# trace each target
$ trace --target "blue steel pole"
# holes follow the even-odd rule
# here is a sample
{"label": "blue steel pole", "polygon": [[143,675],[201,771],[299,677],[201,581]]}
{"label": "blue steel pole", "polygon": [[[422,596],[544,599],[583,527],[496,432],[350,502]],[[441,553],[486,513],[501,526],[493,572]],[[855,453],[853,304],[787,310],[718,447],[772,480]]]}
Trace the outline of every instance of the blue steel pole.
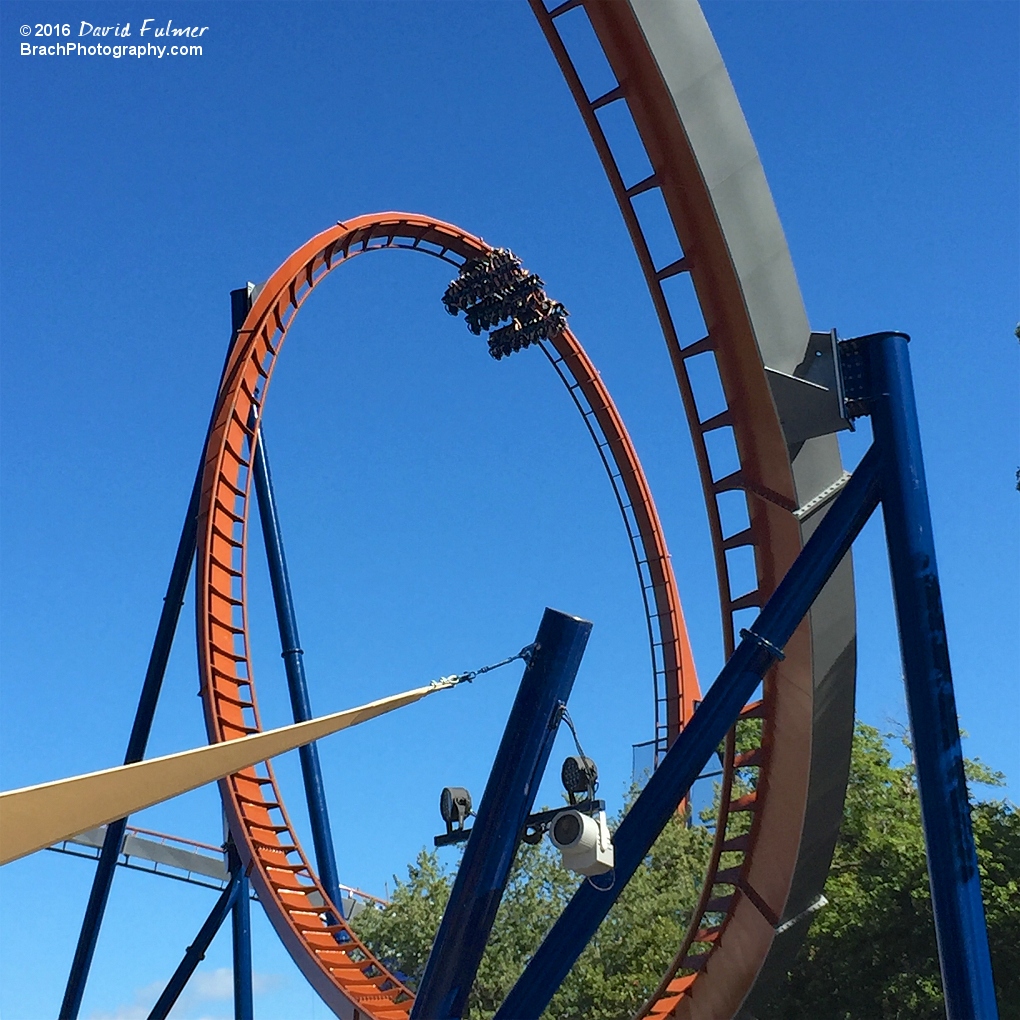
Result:
{"label": "blue steel pole", "polygon": [[947,1014],[950,1020],[994,1020],[997,1011],[950,664],[906,335],[884,332],[853,341],[867,348],[872,399],[872,423],[875,446],[880,450],[883,515],[887,540],[928,862],[929,878]]}
{"label": "blue steel pole", "polygon": [[228,844],[228,857],[231,874],[238,877],[239,886],[236,898],[232,906],[232,939],[234,1006],[234,1020],[253,1020],[253,997],[249,881],[232,840]]}
{"label": "blue steel pole", "polygon": [[631,877],[754,691],[767,669],[782,655],[781,651],[875,508],[879,497],[878,458],[873,447],[867,454],[765,606],[707,693],[690,722],[686,725],[622,821],[614,837],[615,879],[610,889],[602,890],[585,881],[569,902],[498,1011],[495,1020],[537,1020]]}
{"label": "blue steel pole", "polygon": [[[254,447],[253,476],[266,552],[294,720],[299,723],[311,719],[312,715],[295,612],[263,432],[260,426]],[[319,878],[336,908],[342,913],[337,867],[324,786],[317,748],[314,743],[300,747],[299,753]]]}
{"label": "blue steel pole", "polygon": [[229,884],[223,891],[200,930],[194,942],[186,951],[184,957],[151,1011],[148,1020],[165,1020],[198,965],[204,957],[209,946],[237,899],[244,881],[243,871],[237,870],[233,875]]}
{"label": "blue steel pole", "polygon": [[411,1013],[412,1019],[441,1020],[463,1017],[467,1000],[504,890],[527,817],[530,812],[553,745],[561,711],[568,698],[593,624],[547,608],[505,729],[425,972]]}
{"label": "blue steel pole", "polygon": [[[203,461],[198,468],[165,596],[123,764],[139,762],[144,755],[185,595],[196,547],[198,514],[204,465]],[[127,823],[127,818],[110,822],[107,828],[59,1014],[59,1020],[76,1020],[79,1012]],[[221,374],[221,382],[247,309],[241,314],[241,294],[247,303],[248,289],[232,292],[232,332]]]}
{"label": "blue steel pole", "polygon": [[[200,469],[193,488],[140,696],[124,762],[130,764],[141,760],[144,755],[180,613],[195,552],[198,508],[202,473]],[[95,949],[127,823],[126,818],[110,822],[107,828],[59,1014],[60,1020],[75,1020],[78,1014]]]}

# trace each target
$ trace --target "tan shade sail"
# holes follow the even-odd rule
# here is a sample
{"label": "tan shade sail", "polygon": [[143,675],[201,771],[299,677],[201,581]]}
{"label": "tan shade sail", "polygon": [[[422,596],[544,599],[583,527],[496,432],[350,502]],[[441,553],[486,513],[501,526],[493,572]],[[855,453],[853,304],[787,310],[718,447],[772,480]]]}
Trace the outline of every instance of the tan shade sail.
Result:
{"label": "tan shade sail", "polygon": [[260,733],[119,767],[6,792],[0,794],[0,866],[82,832],[126,816],[336,732],[407,705],[453,684],[439,682],[326,716]]}

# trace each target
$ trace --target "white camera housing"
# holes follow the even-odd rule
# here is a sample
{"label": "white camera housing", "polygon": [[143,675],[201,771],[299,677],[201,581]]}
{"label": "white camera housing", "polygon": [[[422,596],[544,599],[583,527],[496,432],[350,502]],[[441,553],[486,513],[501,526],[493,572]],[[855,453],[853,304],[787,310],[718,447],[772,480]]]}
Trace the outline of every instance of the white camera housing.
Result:
{"label": "white camera housing", "polygon": [[555,816],[550,824],[549,833],[551,842],[561,852],[563,865],[573,871],[586,876],[602,875],[614,868],[614,849],[604,810],[593,816],[574,809],[566,809]]}

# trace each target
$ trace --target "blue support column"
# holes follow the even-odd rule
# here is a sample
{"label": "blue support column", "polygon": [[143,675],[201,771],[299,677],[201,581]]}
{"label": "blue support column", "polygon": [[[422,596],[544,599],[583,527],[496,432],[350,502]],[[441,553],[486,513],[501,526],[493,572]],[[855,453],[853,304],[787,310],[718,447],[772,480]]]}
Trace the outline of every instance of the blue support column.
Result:
{"label": "blue support column", "polygon": [[[193,488],[140,696],[124,762],[130,764],[143,758],[151,728],[195,553],[198,506],[202,473],[200,469]],[[79,1012],[127,823],[127,818],[111,822],[107,828],[59,1014],[60,1020],[75,1020]]]}
{"label": "blue support column", "polygon": [[411,1013],[412,1019],[447,1020],[464,1016],[468,998],[509,874],[527,817],[530,812],[553,745],[562,707],[566,704],[593,624],[550,609],[546,609],[477,813],[476,819]]}
{"label": "blue support column", "polygon": [[949,1020],[995,1020],[997,1012],[950,665],[906,335],[885,332],[853,341],[865,354],[870,370],[871,411],[875,445],[880,450],[883,512],[893,584],[908,707],[927,852],[929,876],[947,1012]]}
{"label": "blue support column", "polygon": [[878,456],[872,447],[835,501],[774,593],[705,696],[696,713],[677,738],[623,820],[614,837],[615,857],[615,882],[605,891],[585,882],[565,908],[496,1014],[496,1020],[537,1020],[631,877],[754,691],[766,671],[782,654],[781,650],[877,505],[879,495]]}
{"label": "blue support column", "polygon": [[231,839],[227,847],[230,873],[238,876],[239,884],[237,895],[232,907],[232,944],[234,999],[234,1020],[253,1020],[253,999],[249,880]]}
{"label": "blue support column", "polygon": [[[144,755],[176,630],[196,549],[197,522],[204,462],[197,471],[152,648],[123,764],[139,762]],[[127,818],[110,822],[107,828],[59,1014],[59,1020],[76,1020],[79,1012],[127,823]],[[250,288],[232,292],[232,331],[221,375],[222,380],[246,312]]]}
{"label": "blue support column", "polygon": [[198,965],[204,957],[209,946],[235,902],[245,881],[243,871],[237,869],[232,876],[230,882],[220,896],[191,946],[186,951],[184,957],[151,1011],[148,1020],[165,1020]]}
{"label": "blue support column", "polygon": [[[312,715],[295,613],[263,432],[260,426],[253,455],[253,475],[271,582],[294,721],[301,722],[311,719]],[[338,911],[342,911],[337,868],[322,774],[316,745],[312,743],[298,749],[305,789],[317,868],[319,878]]]}

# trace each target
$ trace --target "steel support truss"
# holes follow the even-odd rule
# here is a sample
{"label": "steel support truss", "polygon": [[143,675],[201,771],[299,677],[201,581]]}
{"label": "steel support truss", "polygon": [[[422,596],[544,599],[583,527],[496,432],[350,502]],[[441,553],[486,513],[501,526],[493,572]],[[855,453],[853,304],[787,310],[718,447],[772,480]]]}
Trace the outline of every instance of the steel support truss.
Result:
{"label": "steel support truss", "polygon": [[[852,416],[872,415],[873,444],[810,539],[717,678],[694,715],[637,798],[615,834],[616,879],[609,891],[582,884],[536,952],[496,1015],[497,1020],[537,1020],[566,975],[770,667],[783,657],[783,648],[872,513],[881,501],[890,561],[946,1008],[949,1020],[994,1020],[997,1012],[954,697],[906,335],[888,331],[839,344],[847,406]],[[755,902],[754,890],[737,884],[738,892]]]}
{"label": "steel support truss", "polygon": [[[497,1014],[497,1020],[537,1019],[770,667],[783,657],[783,649],[880,501],[883,507],[947,1015],[952,1020],[993,1020],[997,1015],[921,449],[905,334],[888,332],[840,342],[841,377],[848,417],[872,416],[873,444],[750,629],[742,631],[739,645],[615,833],[616,876],[608,890],[584,883],[547,935]],[[538,683],[534,661],[525,674],[422,986],[414,1016],[460,1017],[463,1011],[520,836],[552,744],[550,716],[568,695],[591,625],[548,611],[535,650],[541,658],[544,632],[571,620],[575,630],[544,638],[563,658]],[[165,1016],[227,914],[233,912],[236,1017],[252,1016],[247,879],[233,853],[230,881],[151,1015]],[[129,763],[143,757],[193,557],[199,484],[196,478],[125,759]],[[260,443],[256,474],[281,633],[296,719],[310,713],[269,472]],[[61,1020],[77,1018],[127,819],[109,825],[60,1012]],[[304,774],[311,812],[321,823],[315,839],[320,872],[336,874],[318,764],[311,755]],[[244,319],[251,289],[232,293],[235,326]],[[738,892],[755,902],[754,889],[738,884]]]}
{"label": "steel support truss", "polygon": [[[125,757],[125,765],[143,760],[195,555],[203,463],[198,470],[181,533]],[[249,884],[232,844],[227,847],[231,878],[198,936],[155,1007],[152,1016],[162,1016],[172,1007],[228,912],[232,913],[235,1008],[235,1020],[251,1020],[252,1010]],[[295,723],[312,718],[294,608],[268,461],[262,440],[256,444],[254,478]],[[60,1020],[77,1020],[126,830],[127,818],[110,823],[107,827],[59,1015]],[[299,749],[319,872],[338,910],[343,910],[323,782],[315,744]],[[224,370],[251,303],[253,286],[231,291],[232,332]]]}

